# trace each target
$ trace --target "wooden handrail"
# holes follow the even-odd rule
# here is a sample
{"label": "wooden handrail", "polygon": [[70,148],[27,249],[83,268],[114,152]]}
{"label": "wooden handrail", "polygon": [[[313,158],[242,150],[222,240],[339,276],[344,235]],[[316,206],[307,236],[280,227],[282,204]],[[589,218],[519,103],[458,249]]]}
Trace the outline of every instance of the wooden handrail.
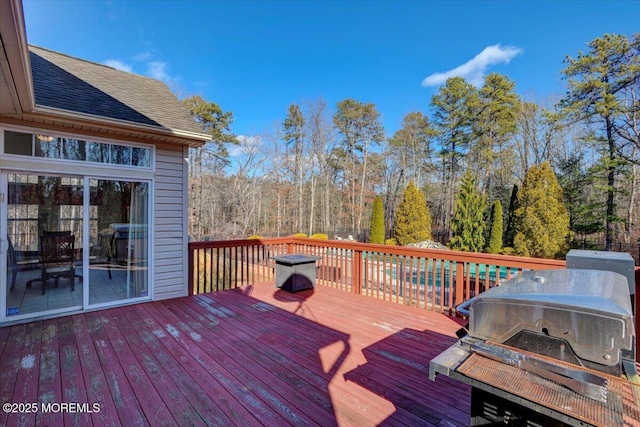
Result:
{"label": "wooden handrail", "polygon": [[[552,269],[565,268],[566,261],[490,254],[371,244],[340,240],[323,240],[289,237],[199,242],[189,242],[189,293],[194,294],[265,282],[274,282],[274,256],[285,254],[300,253],[322,257],[318,262],[318,285],[334,287],[352,292],[407,305],[415,306],[451,315],[456,315],[455,307],[483,291],[525,270]],[[640,267],[635,267],[636,301],[640,292]],[[640,331],[639,315],[635,317],[636,331]],[[640,356],[640,341],[635,355]]]}
{"label": "wooden handrail", "polygon": [[274,281],[272,257],[280,254],[301,253],[323,257],[320,262],[319,283],[410,305],[415,305],[453,314],[455,305],[523,270],[562,268],[566,265],[564,261],[489,254],[360,243],[351,241],[325,240],[294,237],[289,237],[201,242],[189,242],[189,272],[190,292],[197,293],[238,286],[257,281]]}
{"label": "wooden handrail", "polygon": [[[322,240],[306,238],[290,237],[289,239],[295,243],[313,246],[348,249],[369,252],[382,252],[395,255],[414,256],[422,256],[426,253],[432,254],[436,257],[447,260],[463,262],[474,262],[488,264],[498,264],[511,267],[521,267],[525,269],[537,269],[533,267],[539,266],[539,269],[562,268],[566,266],[565,260],[555,260],[504,255],[466,252],[449,250],[426,249],[402,246],[395,246],[354,242],[341,240]],[[261,240],[267,243],[272,243],[270,238]],[[277,238],[276,241],[283,238]]]}

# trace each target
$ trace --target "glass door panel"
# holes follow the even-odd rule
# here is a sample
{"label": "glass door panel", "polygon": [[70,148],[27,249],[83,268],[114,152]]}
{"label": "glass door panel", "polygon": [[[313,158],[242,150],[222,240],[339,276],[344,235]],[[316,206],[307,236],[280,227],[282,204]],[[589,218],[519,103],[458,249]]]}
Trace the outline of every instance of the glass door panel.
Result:
{"label": "glass door panel", "polygon": [[121,181],[102,179],[90,179],[90,240],[91,244],[89,276],[89,304],[93,305],[149,296],[148,250],[149,246],[148,234],[149,224],[149,184],[145,182]]}
{"label": "glass door panel", "polygon": [[11,316],[49,312],[64,311],[71,308],[81,308],[83,304],[82,274],[83,270],[83,179],[78,177],[45,175],[22,173],[7,173],[6,177],[7,183],[6,228],[7,253],[6,258],[6,315]]}

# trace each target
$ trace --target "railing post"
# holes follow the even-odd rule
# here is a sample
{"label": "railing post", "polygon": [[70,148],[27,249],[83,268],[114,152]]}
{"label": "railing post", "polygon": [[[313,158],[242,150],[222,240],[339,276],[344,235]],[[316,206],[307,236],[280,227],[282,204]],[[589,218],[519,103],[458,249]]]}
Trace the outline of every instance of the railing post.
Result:
{"label": "railing post", "polygon": [[451,313],[455,316],[458,314],[454,307],[460,304],[464,301],[464,296],[463,292],[464,288],[464,271],[465,263],[456,261],[455,263],[456,267],[456,279],[454,283],[455,289],[455,299],[452,307],[449,308]]}
{"label": "railing post", "polygon": [[195,294],[194,289],[194,261],[193,250],[189,244],[188,247],[188,294],[189,296],[193,296]]}
{"label": "railing post", "polygon": [[286,245],[286,253],[289,254],[293,254],[294,252],[293,250],[294,246],[293,242],[287,242]]}
{"label": "railing post", "polygon": [[[634,304],[633,308],[634,312],[635,322],[635,326],[636,334],[640,329],[640,317],[638,314],[640,299],[640,267],[636,267],[635,272],[635,283]],[[640,362],[640,340],[636,339],[636,362]]]}
{"label": "railing post", "polygon": [[362,250],[354,250],[353,263],[353,282],[354,280],[353,288],[353,292],[358,294],[362,294],[362,269],[361,271],[362,265]]}

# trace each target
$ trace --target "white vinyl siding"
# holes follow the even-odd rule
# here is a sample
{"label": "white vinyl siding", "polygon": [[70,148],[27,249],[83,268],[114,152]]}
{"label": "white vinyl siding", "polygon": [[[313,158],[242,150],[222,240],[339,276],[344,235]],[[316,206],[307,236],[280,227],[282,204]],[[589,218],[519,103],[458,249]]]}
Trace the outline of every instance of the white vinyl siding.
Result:
{"label": "white vinyl siding", "polygon": [[185,173],[185,161],[182,147],[158,147],[156,151],[155,175],[154,246],[155,259],[154,272],[154,299],[157,300],[183,296],[187,296],[187,282],[186,284],[188,256],[185,250],[187,237],[186,220],[186,210],[183,205],[184,193],[187,177]]}

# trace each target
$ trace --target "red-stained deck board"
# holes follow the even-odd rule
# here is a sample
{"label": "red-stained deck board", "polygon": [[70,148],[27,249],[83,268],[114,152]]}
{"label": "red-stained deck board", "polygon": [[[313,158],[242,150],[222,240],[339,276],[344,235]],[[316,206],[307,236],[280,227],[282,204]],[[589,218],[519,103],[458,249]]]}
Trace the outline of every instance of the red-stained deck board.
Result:
{"label": "red-stained deck board", "polygon": [[137,348],[131,348],[127,342],[122,332],[118,327],[117,322],[119,315],[119,309],[113,309],[107,317],[105,312],[97,312],[103,321],[103,326],[109,338],[112,347],[114,348],[118,363],[127,374],[128,381],[146,416],[146,421],[155,426],[172,426],[177,424],[171,412],[164,403],[156,387],[150,387],[153,383],[136,358],[135,354],[141,350]]}
{"label": "red-stained deck board", "polygon": [[[160,324],[149,313],[149,305],[141,306],[140,315],[149,331],[156,337],[158,342],[164,350],[174,356],[188,373],[190,377],[183,380],[193,383],[193,390],[206,390],[204,395],[191,395],[191,399],[204,397],[216,405],[219,410],[214,409],[211,415],[215,415],[217,422],[213,425],[230,425],[225,420],[225,416],[234,425],[245,425],[250,426],[259,425],[251,413],[244,408],[236,399],[234,395],[228,392],[221,383],[216,380],[215,376],[208,373],[215,367],[202,364],[207,362],[186,348],[182,347],[179,342],[170,338],[169,332],[165,329],[168,324],[163,317],[159,316]],[[188,393],[188,388],[182,388],[183,393]]]}
{"label": "red-stained deck board", "polygon": [[[251,345],[251,338],[243,331],[240,322],[233,322],[236,330],[230,331],[221,328],[227,322],[221,322],[213,344],[227,351],[229,357],[242,366],[251,366],[250,373],[258,379],[269,378],[267,383],[263,382],[263,386],[272,389],[272,394],[279,390],[280,400],[294,406],[298,413],[308,417],[315,422],[330,426],[334,421],[330,399],[326,397],[327,393],[300,379],[293,370],[286,370],[257,348]],[[205,332],[207,319],[195,306],[193,310],[183,309],[181,313],[177,313],[181,319],[185,319],[189,325],[193,327],[195,332],[204,337],[211,336]],[[292,393],[282,393],[282,390],[290,389]],[[281,399],[284,394],[285,399]]]}
{"label": "red-stained deck board", "polygon": [[[402,373],[401,378],[412,378],[404,385],[396,379],[395,387],[399,390],[408,389],[404,393],[394,395],[397,399],[414,406],[413,413],[420,413],[420,405],[414,404],[412,399],[421,398],[421,406],[430,408],[420,415],[426,420],[430,420],[435,423],[448,414],[450,407],[447,403],[453,403],[458,399],[449,394],[444,395],[445,398],[449,397],[448,402],[443,403],[437,401],[443,397],[441,390],[430,393],[423,390],[430,390],[428,376],[428,362],[424,354],[434,353],[434,349],[430,347],[437,334],[431,335],[428,341],[418,349],[419,340],[424,338],[417,335],[416,331],[402,329],[397,335],[401,336],[396,340],[403,340],[404,346],[382,343],[376,351],[368,351],[372,361],[382,362],[381,367],[386,360],[392,363],[383,372],[392,377],[398,377],[397,373]],[[313,347],[315,341],[313,326],[298,323],[294,327],[281,324],[277,317],[288,317],[280,310],[268,320],[276,326],[275,330],[286,330],[289,334],[294,335],[297,343],[292,343],[287,337],[287,345],[294,349],[298,343],[305,343],[307,337],[314,337],[309,341]],[[349,329],[360,329],[360,334],[349,341],[358,341],[359,337],[364,335],[361,317],[358,315],[349,317]],[[235,300],[235,309],[240,309],[242,302],[246,300],[237,292],[233,299],[228,294],[224,294],[224,302],[230,307],[229,302]],[[314,310],[313,318],[321,324],[337,319]],[[365,332],[376,340],[383,338],[386,334],[379,329],[368,327]],[[215,301],[217,296],[220,300],[218,304],[222,303],[223,294],[209,294],[195,299]],[[459,411],[454,415],[449,414],[463,425],[469,416]],[[434,356],[456,340],[452,338],[438,348]],[[300,363],[307,362],[313,358],[306,353]],[[375,383],[371,382],[370,386],[379,388]],[[409,384],[415,384],[413,391]],[[406,337],[413,335],[412,341]],[[365,363],[367,359],[361,359],[361,363]],[[390,380],[386,380],[386,384],[391,384]],[[459,390],[451,390],[456,394]]]}
{"label": "red-stained deck board", "polygon": [[[24,337],[27,329],[27,325],[19,325],[9,328],[10,332],[7,337],[7,341],[0,362],[0,402],[4,404],[5,402],[14,403],[20,403],[14,399],[14,391],[20,367],[20,363],[22,354],[22,346],[24,342]],[[3,411],[0,411],[0,425],[7,425],[7,419],[11,413]]]}
{"label": "red-stained deck board", "polygon": [[94,345],[95,351],[105,376],[106,382],[108,387],[103,390],[103,394],[109,394],[114,403],[119,421],[122,425],[126,424],[134,426],[142,426],[148,424],[143,411],[134,392],[129,384],[128,378],[129,372],[124,370],[119,363],[114,347],[110,345],[109,339],[105,329],[103,320],[107,313],[102,313],[94,312],[85,314],[87,324],[90,325],[90,332]]}
{"label": "red-stained deck board", "polygon": [[428,361],[454,342],[459,322],[440,314],[323,287],[290,295],[268,283],[240,289],[135,305],[0,328],[0,398],[4,401],[68,402],[100,404],[100,413],[68,414],[6,415],[0,411],[0,425],[22,423],[26,425],[243,425],[253,427],[271,425],[371,426],[376,425],[435,426],[469,425],[469,388],[443,377],[432,383],[428,378]]}
{"label": "red-stained deck board", "polygon": [[185,319],[176,316],[172,310],[164,310],[158,305],[151,305],[145,308],[156,320],[164,325],[167,340],[173,339],[193,356],[199,363],[203,375],[210,374],[229,392],[230,399],[238,399],[247,409],[249,413],[253,413],[257,417],[263,417],[266,422],[282,422],[281,418],[267,405],[261,402],[251,393],[247,393],[247,389],[253,390],[252,384],[246,384],[233,377],[230,372],[234,372],[239,368],[233,365],[234,361],[207,342],[185,322]]}
{"label": "red-stained deck board", "polygon": [[[255,350],[249,350],[258,363],[266,363],[265,357],[279,364],[282,368],[272,368],[274,375],[278,376],[294,385],[293,393],[301,393],[311,400],[326,408],[332,407],[331,400],[327,394],[327,386],[330,376],[323,371],[321,366],[316,362],[318,346],[306,345],[305,339],[312,341],[317,340],[317,336],[313,332],[300,336],[296,336],[297,331],[293,331],[290,323],[280,323],[274,315],[266,322],[257,323],[252,320],[252,316],[264,311],[263,307],[251,307],[234,304],[228,298],[226,307],[232,307],[238,315],[232,317],[226,322],[221,319],[216,319],[214,315],[205,309],[202,304],[215,294],[209,295],[182,301],[185,310],[199,312],[205,317],[215,321],[220,329],[229,328],[229,333],[237,337],[245,337],[245,341]],[[353,404],[349,411],[343,411],[343,416],[354,421],[354,425],[360,424],[371,413],[378,413],[377,409],[355,395],[346,393],[338,385],[332,392],[333,399],[347,399]],[[333,353],[338,356],[341,349],[335,349]],[[284,331],[283,335],[277,331]],[[318,398],[318,391],[322,393]],[[251,313],[251,309],[257,310]]]}
{"label": "red-stained deck board", "polygon": [[[333,414],[333,406],[331,400],[344,398],[350,400],[354,407],[352,411],[343,415],[349,419],[353,419],[354,425],[361,424],[368,414],[377,412],[376,408],[367,405],[362,400],[358,400],[356,396],[343,393],[341,389],[334,389],[330,397],[327,392],[328,378],[317,362],[311,362],[318,356],[299,344],[299,340],[286,341],[291,337],[272,333],[280,327],[272,322],[261,322],[257,324],[245,316],[239,315],[230,318],[228,322],[216,320],[220,329],[229,328],[228,333],[237,337],[241,337],[250,345],[247,350],[258,363],[269,367],[271,373],[292,386],[291,393],[304,395],[309,401],[313,401]],[[184,310],[199,311],[205,317],[214,316],[205,310],[202,305],[193,303],[194,299],[184,301]],[[274,330],[265,329],[268,323]],[[308,368],[316,366],[320,369],[315,370]]]}
{"label": "red-stained deck board", "polygon": [[[319,317],[320,313],[332,311],[354,313],[349,318],[349,329],[357,331],[354,342],[358,343],[357,338],[372,336],[378,341],[371,347],[364,350],[369,362],[375,362],[385,369],[378,369],[383,375],[394,376],[404,379],[411,379],[405,383],[414,385],[434,399],[450,398],[456,396],[466,396],[464,405],[468,412],[468,390],[459,384],[449,393],[441,388],[441,382],[436,388],[427,378],[429,360],[454,342],[455,338],[444,337],[438,332],[425,331],[425,319],[419,315],[425,312],[416,308],[393,305],[379,301],[370,301],[366,304],[358,305],[355,311],[348,298],[342,299],[334,293],[328,294],[323,292],[319,295],[323,298],[322,304],[318,304],[316,309],[313,313],[315,318]],[[457,326],[452,327],[450,318],[429,313],[427,323],[433,331],[455,330]],[[415,342],[406,341],[401,343],[406,337],[412,335],[429,344],[419,349]],[[382,337],[385,329],[396,331],[390,340]],[[335,321],[341,318],[333,315],[333,325],[340,326]],[[416,372],[415,366],[420,367],[420,372]],[[325,321],[331,322],[331,315]],[[406,367],[401,363],[406,359]],[[389,366],[385,366],[385,362],[389,362]],[[454,401],[460,401],[458,397]]]}
{"label": "red-stained deck board", "polygon": [[116,324],[137,362],[149,381],[153,384],[153,388],[158,394],[167,409],[173,417],[177,425],[187,425],[192,426],[205,425],[204,421],[193,408],[161,365],[155,355],[137,335],[136,330],[126,317],[125,310],[120,309],[116,309],[111,322]]}
{"label": "red-stained deck board", "polygon": [[[186,316],[177,316],[171,312],[167,314],[170,327],[174,329],[173,336],[180,341],[186,342],[184,337],[189,337],[194,351],[199,351],[207,355],[213,363],[218,364],[221,370],[237,384],[242,384],[244,389],[252,390],[251,396],[239,390],[235,393],[238,397],[242,397],[242,403],[246,405],[249,410],[256,411],[256,416],[264,417],[259,420],[267,425],[277,425],[283,423],[291,423],[296,426],[311,423],[312,419],[302,412],[297,410],[291,403],[273,391],[268,385],[261,381],[261,378],[267,377],[267,373],[258,365],[249,360],[243,360],[241,352],[237,349],[242,347],[242,341],[237,341],[231,346],[214,342],[223,339],[221,335],[214,336],[211,341],[197,332],[191,325],[194,321]],[[250,398],[245,399],[243,394]]]}
{"label": "red-stained deck board", "polygon": [[[193,406],[192,410],[187,407],[185,410],[196,414],[205,425],[218,425],[231,424],[230,420],[224,416],[223,411],[207,395],[207,390],[200,387],[194,379],[190,376],[187,368],[183,366],[183,361],[188,361],[189,359],[170,353],[159,343],[157,338],[152,332],[145,328],[136,328],[135,332],[146,345],[157,360],[158,369],[162,368],[173,382],[174,392],[178,392]],[[135,312],[132,310],[125,310],[121,311],[127,316],[127,321],[134,325],[145,324],[144,318],[139,315],[145,313]]]}
{"label": "red-stained deck board", "polygon": [[[62,394],[62,388],[59,368],[60,364],[59,344],[57,334],[57,322],[54,318],[43,322],[42,327],[40,357],[40,366],[37,402],[41,404],[49,404],[63,401]],[[53,412],[45,414],[40,410],[36,416],[36,425],[45,425],[44,418],[51,425],[63,425],[63,414],[60,412]]]}
{"label": "red-stained deck board", "polygon": [[456,387],[449,389],[450,393],[443,393],[446,389],[444,384],[436,389],[430,387],[431,383],[428,377],[428,363],[424,363],[419,356],[417,357],[411,353],[403,353],[402,349],[397,347],[387,346],[383,343],[374,348],[365,350],[365,355],[369,364],[376,366],[375,373],[384,376],[393,381],[410,378],[412,380],[398,386],[404,388],[415,398],[422,396],[424,399],[433,399],[442,400],[447,406],[452,404],[458,399],[456,393],[460,391],[461,386]]}
{"label": "red-stained deck board", "polygon": [[[297,343],[309,343],[310,347],[317,351],[318,331],[318,325],[327,322],[341,320],[344,324],[344,319],[338,319],[334,316],[326,316],[314,307],[313,318],[318,323],[310,324],[299,319],[291,319],[287,312],[280,310],[273,311],[274,315],[269,319],[269,323],[273,323],[277,326],[276,330],[286,330],[293,338],[284,338],[289,342],[285,343],[295,349]],[[377,340],[389,334],[388,332],[374,327],[365,328],[358,311],[351,309],[349,315],[349,329],[359,330],[359,333],[351,336],[349,340],[357,343],[361,341],[359,338],[364,335],[364,328],[372,340]],[[246,300],[239,292],[235,292],[234,298],[230,298],[230,293],[224,294],[224,302],[229,308],[229,301],[235,300],[235,308],[240,308]],[[216,302],[216,297],[222,298],[222,294],[210,294],[196,299]],[[279,296],[280,299],[288,299],[295,303],[302,293],[296,297],[284,294]],[[303,361],[301,362],[312,360],[313,354],[303,354]],[[416,352],[415,357],[419,360],[424,359],[424,353]],[[323,302],[322,308],[326,307],[332,303],[332,301]],[[366,363],[366,359],[358,358],[357,363]],[[352,387],[351,396],[355,394],[357,389]],[[217,303],[220,308],[223,301],[218,301]],[[280,318],[283,324],[279,324],[278,318]],[[456,339],[451,338],[450,344]],[[352,362],[355,356],[350,356]],[[415,425],[415,420],[410,423]],[[301,351],[298,346],[297,351]],[[442,419],[442,416],[436,420]],[[351,368],[357,367],[352,365]],[[416,365],[415,361],[412,365]],[[296,302],[296,307],[299,307]],[[426,375],[428,378],[428,371]],[[292,343],[293,340],[297,341]]]}
{"label": "red-stained deck board", "polygon": [[[38,322],[27,325],[26,332],[23,339],[22,352],[22,356],[20,360],[20,368],[18,372],[14,391],[14,395],[17,402],[25,402],[31,405],[38,402],[37,393],[39,374],[40,337],[42,324]],[[35,423],[37,409],[31,406],[27,411],[19,414],[11,414],[7,421],[7,425],[29,425]]]}
{"label": "red-stained deck board", "polygon": [[7,347],[7,343],[9,335],[12,329],[8,328],[0,328],[0,360],[4,351]]}
{"label": "red-stained deck board", "polygon": [[[57,320],[57,328],[59,348],[60,372],[62,391],[62,402],[69,403],[94,403],[88,401],[86,391],[86,386],[81,368],[82,360],[77,349],[76,337],[73,323],[74,317],[63,317]],[[91,422],[90,414],[86,412],[74,414],[65,411],[63,418],[65,425],[89,425]]]}
{"label": "red-stained deck board", "polygon": [[[96,411],[92,417],[94,423],[105,426],[115,426],[119,424],[119,420],[114,402],[110,393],[103,392],[108,389],[107,381],[95,348],[94,342],[90,334],[93,325],[89,322],[86,316],[74,316],[73,324],[79,356],[81,360],[82,375],[86,385],[87,401],[90,405],[97,404],[100,406],[100,411]],[[53,402],[62,402],[66,400],[59,398],[50,399]],[[55,333],[51,330],[51,333],[55,339]],[[43,335],[43,343],[45,338]]]}

